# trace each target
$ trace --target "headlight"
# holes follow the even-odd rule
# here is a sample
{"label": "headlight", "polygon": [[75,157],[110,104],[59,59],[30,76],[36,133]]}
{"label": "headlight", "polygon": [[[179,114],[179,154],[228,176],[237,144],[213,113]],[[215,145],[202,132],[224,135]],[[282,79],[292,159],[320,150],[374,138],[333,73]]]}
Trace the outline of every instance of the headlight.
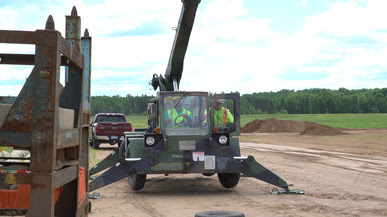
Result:
{"label": "headlight", "polygon": [[219,143],[223,145],[226,144],[228,139],[227,138],[225,135],[223,135],[219,137]]}
{"label": "headlight", "polygon": [[147,137],[146,142],[146,144],[150,146],[154,145],[155,141],[154,137],[150,136],[151,137]]}

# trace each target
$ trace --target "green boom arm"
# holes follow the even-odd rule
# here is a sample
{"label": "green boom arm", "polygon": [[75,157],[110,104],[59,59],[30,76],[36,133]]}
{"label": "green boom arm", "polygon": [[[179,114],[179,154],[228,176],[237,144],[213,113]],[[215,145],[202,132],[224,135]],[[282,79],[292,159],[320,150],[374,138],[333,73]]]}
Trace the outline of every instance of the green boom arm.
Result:
{"label": "green boom arm", "polygon": [[183,4],[180,17],[176,31],[175,37],[170,56],[167,68],[165,74],[164,78],[160,73],[160,76],[154,75],[151,84],[155,90],[159,87],[161,91],[178,91],[179,87],[180,80],[182,75],[184,59],[188,45],[198,5],[200,2],[200,0],[182,0]]}

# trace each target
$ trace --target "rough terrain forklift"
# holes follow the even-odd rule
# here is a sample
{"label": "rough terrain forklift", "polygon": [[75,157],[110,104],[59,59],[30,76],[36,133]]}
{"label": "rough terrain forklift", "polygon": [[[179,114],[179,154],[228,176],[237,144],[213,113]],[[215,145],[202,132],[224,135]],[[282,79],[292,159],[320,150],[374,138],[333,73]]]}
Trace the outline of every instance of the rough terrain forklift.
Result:
{"label": "rough terrain forklift", "polygon": [[209,176],[217,174],[220,182],[225,188],[233,188],[238,184],[241,174],[245,177],[253,177],[279,187],[285,190],[273,189],[272,194],[285,193],[293,193],[302,194],[307,192],[298,190],[289,190],[288,183],[257,162],[253,156],[242,157],[240,153],[239,139],[240,131],[240,93],[220,94],[214,94],[210,100],[208,92],[197,92],[179,91],[179,85],[182,74],[184,58],[198,5],[201,0],[182,0],[183,5],[167,69],[165,75],[154,75],[150,83],[156,91],[159,87],[157,97],[151,100],[147,107],[148,128],[125,133],[125,139],[118,150],[113,151],[113,153],[91,169],[89,173],[90,176],[108,168],[106,172],[94,179],[89,185],[89,190],[92,191],[127,177],[131,189],[136,190],[143,189],[148,174],[180,174],[197,173]]}

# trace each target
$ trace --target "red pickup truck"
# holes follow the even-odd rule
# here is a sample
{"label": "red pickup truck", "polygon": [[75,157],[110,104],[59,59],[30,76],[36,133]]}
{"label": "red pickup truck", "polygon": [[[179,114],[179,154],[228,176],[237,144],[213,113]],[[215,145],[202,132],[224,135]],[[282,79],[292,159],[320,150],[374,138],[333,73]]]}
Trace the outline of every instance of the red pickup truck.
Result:
{"label": "red pickup truck", "polygon": [[91,144],[94,149],[99,149],[100,143],[108,143],[111,145],[118,143],[119,147],[124,138],[124,132],[132,132],[133,130],[131,123],[128,123],[124,114],[118,113],[99,113],[95,115],[93,122],[89,125],[92,127],[92,139]]}

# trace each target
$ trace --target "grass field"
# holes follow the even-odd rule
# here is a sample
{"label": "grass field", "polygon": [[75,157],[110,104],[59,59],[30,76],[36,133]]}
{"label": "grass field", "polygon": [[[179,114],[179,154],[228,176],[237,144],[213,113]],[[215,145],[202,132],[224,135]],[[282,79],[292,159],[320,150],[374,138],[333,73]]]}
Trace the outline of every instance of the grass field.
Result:
{"label": "grass field", "polygon": [[[243,126],[248,123],[256,119],[262,120],[271,118],[275,118],[281,120],[307,121],[321,124],[329,126],[353,129],[372,128],[387,128],[387,114],[384,113],[380,114],[279,114],[257,115],[241,115],[241,125]],[[135,128],[147,128],[147,120],[146,116],[127,116],[128,123],[130,121]]]}
{"label": "grass field", "polygon": [[147,126],[147,116],[126,116],[127,121],[131,123],[134,128],[147,128],[148,124]]}

